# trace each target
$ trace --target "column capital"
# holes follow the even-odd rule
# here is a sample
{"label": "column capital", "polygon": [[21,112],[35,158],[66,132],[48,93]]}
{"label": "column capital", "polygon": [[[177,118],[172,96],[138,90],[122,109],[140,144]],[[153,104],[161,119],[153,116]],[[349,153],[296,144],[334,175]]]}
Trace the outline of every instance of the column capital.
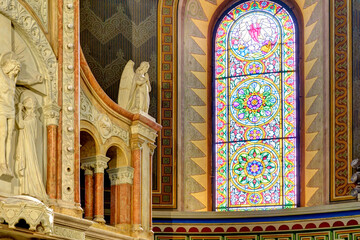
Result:
{"label": "column capital", "polygon": [[45,122],[47,126],[52,125],[54,125],[58,126],[59,122],[60,113],[59,113],[61,108],[58,104],[54,103],[49,103],[51,104],[48,104],[43,107]]}
{"label": "column capital", "polygon": [[125,166],[123,167],[116,168],[110,169],[108,169],[107,172],[109,174],[110,182],[111,180],[111,185],[129,184],[133,184],[134,170],[135,169],[129,166]]}
{"label": "column capital", "polygon": [[93,156],[84,158],[81,159],[81,167],[86,170],[87,169],[93,169],[94,173],[104,173],[104,169],[108,168],[107,167],[107,162],[111,159],[103,155],[95,155],[97,156]]}
{"label": "column capital", "polygon": [[131,148],[132,150],[141,149],[143,144],[145,143],[145,139],[142,138],[138,136],[133,137],[132,135],[130,143],[131,144]]}
{"label": "column capital", "polygon": [[81,167],[80,165],[81,169],[83,169],[85,171],[85,175],[93,175],[93,171],[94,172],[92,165],[91,167],[91,164],[85,163],[81,163]]}
{"label": "column capital", "polygon": [[148,145],[148,146],[150,150],[151,155],[153,155],[155,150],[157,146],[154,144],[149,142]]}

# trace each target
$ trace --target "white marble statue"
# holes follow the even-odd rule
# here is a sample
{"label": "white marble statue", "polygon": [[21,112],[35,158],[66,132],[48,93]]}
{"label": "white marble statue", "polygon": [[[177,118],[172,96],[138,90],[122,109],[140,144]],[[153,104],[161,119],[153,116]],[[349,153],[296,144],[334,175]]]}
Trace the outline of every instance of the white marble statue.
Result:
{"label": "white marble statue", "polygon": [[20,63],[17,59],[14,53],[8,52],[0,55],[0,176],[4,175],[9,176],[13,175],[11,168],[11,155],[13,148],[13,136],[15,124],[15,91],[16,85],[31,85],[42,82],[42,77],[38,77],[35,79],[18,79],[18,75],[20,71],[21,67]]}
{"label": "white marble statue", "polygon": [[26,90],[20,94],[20,101],[18,105],[18,115],[16,120],[19,128],[18,142],[17,142],[15,162],[15,172],[20,182],[20,194],[36,197],[41,200],[46,200],[47,198],[46,191],[42,179],[42,177],[39,166],[39,160],[36,149],[36,140],[38,136],[38,125],[40,122],[37,115],[38,109],[38,104],[33,92]]}
{"label": "white marble statue", "polygon": [[143,112],[148,113],[149,108],[150,100],[149,92],[151,91],[151,87],[149,79],[149,76],[147,72],[150,66],[148,62],[142,62],[134,73],[134,62],[131,60],[129,60],[125,67],[121,77],[118,99],[118,104],[122,107],[132,112]]}

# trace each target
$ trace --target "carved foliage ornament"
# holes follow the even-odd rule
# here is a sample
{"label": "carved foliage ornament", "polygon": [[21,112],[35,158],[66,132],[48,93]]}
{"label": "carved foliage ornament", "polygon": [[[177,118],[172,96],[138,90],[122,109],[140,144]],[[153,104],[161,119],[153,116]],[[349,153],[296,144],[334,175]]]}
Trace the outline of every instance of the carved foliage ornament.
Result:
{"label": "carved foliage ornament", "polygon": [[127,166],[125,167],[121,167],[107,170],[111,183],[111,185],[116,185],[128,183],[126,184],[133,184],[133,180],[134,170],[132,167]]}
{"label": "carved foliage ornament", "polygon": [[121,139],[129,146],[129,132],[112,123],[109,117],[105,115],[98,112],[93,106],[90,101],[81,89],[80,96],[80,119],[85,120],[91,123],[95,122],[101,136],[102,143],[105,144],[106,140],[113,136],[119,137]]}

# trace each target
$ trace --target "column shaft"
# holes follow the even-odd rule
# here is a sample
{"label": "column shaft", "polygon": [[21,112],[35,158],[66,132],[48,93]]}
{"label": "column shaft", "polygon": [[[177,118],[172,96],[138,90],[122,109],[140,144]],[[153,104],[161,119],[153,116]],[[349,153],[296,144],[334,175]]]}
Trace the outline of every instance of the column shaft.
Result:
{"label": "column shaft", "polygon": [[85,174],[85,195],[84,218],[87,219],[92,220],[94,215],[94,186],[93,175],[92,173],[90,174]]}
{"label": "column shaft", "polygon": [[115,225],[120,223],[120,204],[119,197],[125,193],[121,193],[119,185],[112,185],[111,188],[111,206],[110,223],[111,225]]}
{"label": "column shaft", "polygon": [[119,213],[119,223],[122,224],[130,224],[131,222],[131,185],[126,183],[119,185],[120,193],[119,197],[120,201],[119,202],[120,206]]}
{"label": "column shaft", "polygon": [[95,199],[94,210],[94,221],[100,222],[103,223],[105,222],[104,217],[104,173],[95,172],[94,177],[94,183],[95,181],[94,188]]}
{"label": "column shaft", "polygon": [[56,173],[57,155],[56,141],[57,137],[57,126],[55,125],[48,125],[47,128],[47,178],[46,187],[47,193],[50,199],[56,199],[57,185]]}
{"label": "column shaft", "polygon": [[133,195],[132,199],[133,201],[133,224],[137,224],[141,225],[141,151],[140,147],[132,150],[132,158],[134,170],[133,187]]}

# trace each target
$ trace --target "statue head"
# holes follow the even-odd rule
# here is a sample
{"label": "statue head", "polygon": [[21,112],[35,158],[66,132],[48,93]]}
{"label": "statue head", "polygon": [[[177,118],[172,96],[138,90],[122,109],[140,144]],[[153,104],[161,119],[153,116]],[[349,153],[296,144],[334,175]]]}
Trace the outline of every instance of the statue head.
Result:
{"label": "statue head", "polygon": [[30,111],[32,112],[36,110],[37,108],[37,101],[34,95],[31,91],[27,90],[26,90],[21,94],[20,99],[20,101],[23,105],[26,111]]}
{"label": "statue head", "polygon": [[20,66],[21,66],[19,61],[14,59],[7,59],[1,66],[5,74],[9,75],[13,75],[15,77],[19,74],[20,70]]}
{"label": "statue head", "polygon": [[143,74],[147,73],[148,69],[149,69],[150,65],[148,62],[144,61],[145,62],[141,62],[140,66],[136,69],[136,72],[139,73]]}

